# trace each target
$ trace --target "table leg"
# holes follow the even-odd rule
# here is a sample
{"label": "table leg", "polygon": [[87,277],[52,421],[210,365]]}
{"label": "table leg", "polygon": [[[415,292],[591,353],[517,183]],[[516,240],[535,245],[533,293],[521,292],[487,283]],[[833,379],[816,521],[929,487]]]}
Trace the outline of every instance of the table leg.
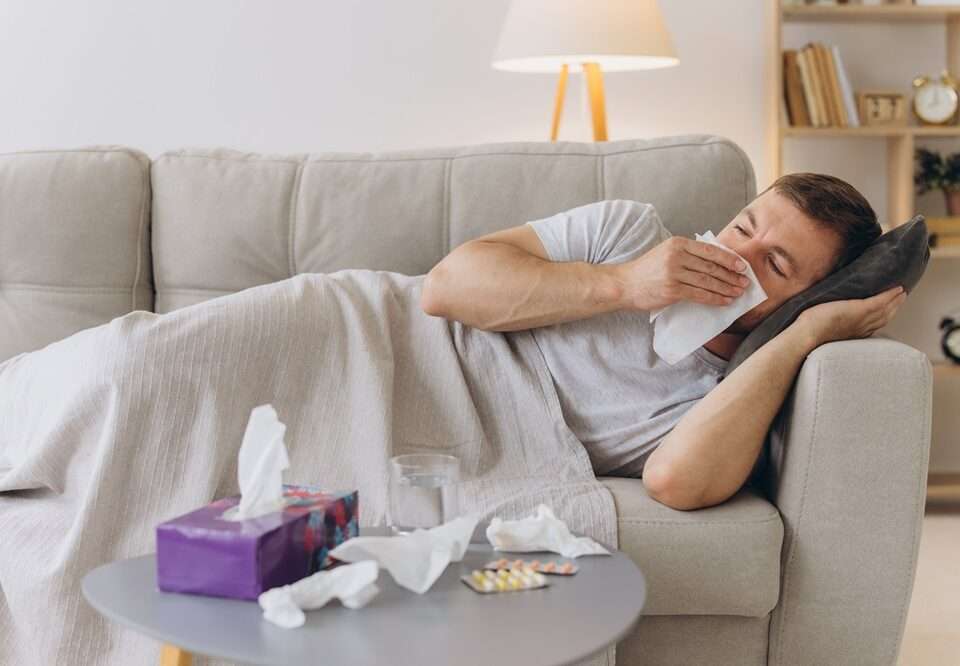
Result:
{"label": "table leg", "polygon": [[192,662],[192,657],[190,653],[178,647],[165,643],[162,647],[160,662],[160,666],[191,666]]}

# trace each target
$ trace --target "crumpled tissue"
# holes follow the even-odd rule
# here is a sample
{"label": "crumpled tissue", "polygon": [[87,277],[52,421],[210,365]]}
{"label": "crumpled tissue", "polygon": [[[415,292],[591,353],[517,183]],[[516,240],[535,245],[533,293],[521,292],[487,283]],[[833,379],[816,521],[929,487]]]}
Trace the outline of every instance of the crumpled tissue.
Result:
{"label": "crumpled tissue", "polygon": [[589,537],[574,537],[564,522],[556,517],[548,506],[539,504],[533,516],[518,520],[503,520],[497,517],[492,519],[486,531],[486,537],[495,550],[524,552],[539,551],[552,551],[570,559],[586,555],[610,554],[608,550]]}
{"label": "crumpled tissue", "polygon": [[223,518],[229,520],[245,520],[284,509],[282,473],[289,467],[289,460],[284,438],[286,427],[280,420],[272,404],[257,406],[251,412],[241,445],[238,458],[238,481],[241,493],[239,505],[225,513]]}
{"label": "crumpled tissue", "polygon": [[[767,295],[761,286],[749,262],[743,260],[747,267],[743,274],[751,281],[742,294],[727,305],[720,306],[681,301],[650,313],[650,321],[654,323],[654,351],[671,366],[686,357],[725,330],[739,317],[767,299]],[[711,230],[702,235],[696,233],[696,240],[712,244],[736,255],[737,254],[719,242]]]}
{"label": "crumpled tissue", "polygon": [[443,572],[449,563],[461,561],[469,545],[471,536],[479,519],[479,515],[473,514],[460,517],[431,529],[417,529],[410,533],[402,536],[372,537],[355,537],[334,548],[328,555],[341,561],[358,562],[365,560],[374,560],[383,568],[388,570],[398,585],[420,594],[425,593]]}
{"label": "crumpled tissue", "polygon": [[378,576],[378,564],[373,561],[364,561],[353,564],[344,565],[331,570],[317,572],[292,584],[270,589],[259,595],[258,602],[264,612],[262,617],[276,625],[288,629],[302,626],[305,622],[305,615],[303,611],[320,608],[335,597],[340,599],[344,606],[351,609],[362,608],[380,592],[374,582]]}

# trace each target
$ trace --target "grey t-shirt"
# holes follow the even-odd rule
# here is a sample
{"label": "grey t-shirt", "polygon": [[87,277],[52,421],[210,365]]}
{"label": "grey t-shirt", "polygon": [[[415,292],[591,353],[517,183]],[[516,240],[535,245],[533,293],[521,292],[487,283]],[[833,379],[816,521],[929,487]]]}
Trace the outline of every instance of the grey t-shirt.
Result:
{"label": "grey t-shirt", "polygon": [[[653,351],[653,329],[646,311],[621,311],[532,330],[554,380],[566,423],[585,446],[597,475],[640,476],[646,459],[690,407],[710,391],[722,377],[727,362],[702,347],[671,367]],[[581,206],[528,224],[535,230],[552,262],[582,261],[597,264],[621,263],[640,256],[671,236],[651,204],[622,200],[607,200]]]}

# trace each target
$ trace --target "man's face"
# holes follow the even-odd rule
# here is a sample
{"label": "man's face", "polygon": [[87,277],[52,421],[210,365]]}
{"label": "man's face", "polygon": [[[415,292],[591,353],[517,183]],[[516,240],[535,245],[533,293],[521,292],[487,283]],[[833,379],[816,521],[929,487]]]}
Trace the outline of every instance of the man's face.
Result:
{"label": "man's face", "polygon": [[771,189],[756,198],[737,215],[717,236],[719,241],[749,262],[768,298],[736,320],[725,332],[744,334],[756,327],[763,319],[787,300],[827,276],[840,252],[842,242],[839,235],[824,227],[798,209],[789,199]]}

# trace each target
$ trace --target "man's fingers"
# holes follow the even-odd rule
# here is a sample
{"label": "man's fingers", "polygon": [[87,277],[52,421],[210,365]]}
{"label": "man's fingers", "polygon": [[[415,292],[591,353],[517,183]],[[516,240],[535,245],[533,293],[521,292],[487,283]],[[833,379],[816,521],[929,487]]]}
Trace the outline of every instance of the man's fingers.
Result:
{"label": "man's fingers", "polygon": [[906,299],[906,292],[901,292],[885,305],[884,310],[884,325],[888,322],[893,319],[900,307]]}
{"label": "man's fingers", "polygon": [[730,251],[724,250],[714,245],[700,241],[685,239],[687,242],[683,243],[683,248],[687,253],[700,258],[717,264],[735,273],[741,273],[746,269],[746,265],[744,261],[740,259]]}
{"label": "man's fingers", "polygon": [[730,297],[724,296],[711,291],[705,290],[698,287],[685,284],[680,284],[677,291],[680,300],[689,301],[709,305],[728,305],[733,299]]}
{"label": "man's fingers", "polygon": [[866,299],[865,302],[872,307],[881,307],[886,305],[898,297],[901,293],[905,294],[906,292],[899,286],[895,286]]}
{"label": "man's fingers", "polygon": [[743,292],[743,288],[738,286],[733,286],[714,277],[701,272],[696,272],[688,270],[680,272],[677,278],[681,283],[699,288],[725,296],[736,297],[740,296]]}
{"label": "man's fingers", "polygon": [[724,266],[702,258],[694,254],[687,253],[682,260],[683,267],[689,270],[710,275],[719,280],[731,285],[745,287],[749,284],[749,280],[745,275],[729,269]]}

